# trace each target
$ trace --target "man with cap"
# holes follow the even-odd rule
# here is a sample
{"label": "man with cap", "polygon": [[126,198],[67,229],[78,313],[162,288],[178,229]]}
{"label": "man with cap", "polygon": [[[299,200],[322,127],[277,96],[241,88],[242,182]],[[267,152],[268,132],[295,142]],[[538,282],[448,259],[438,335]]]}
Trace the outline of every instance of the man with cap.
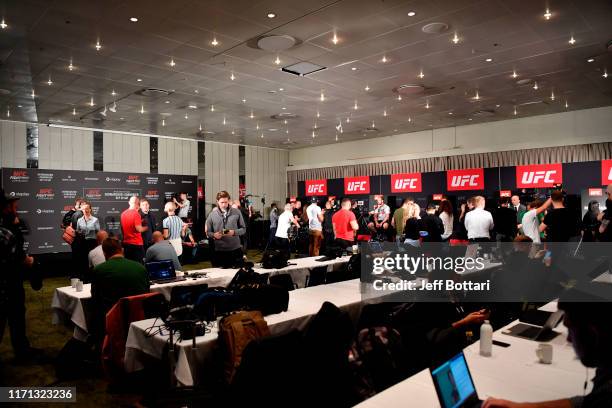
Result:
{"label": "man with cap", "polygon": [[6,196],[2,190],[0,197],[2,212],[2,217],[0,229],[0,247],[2,267],[0,274],[0,342],[3,336],[6,323],[9,325],[11,341],[15,356],[16,362],[24,362],[40,353],[40,351],[31,347],[26,335],[25,310],[25,293],[23,285],[24,268],[31,268],[35,260],[24,251],[24,239],[21,227],[21,222],[17,216],[18,197]]}

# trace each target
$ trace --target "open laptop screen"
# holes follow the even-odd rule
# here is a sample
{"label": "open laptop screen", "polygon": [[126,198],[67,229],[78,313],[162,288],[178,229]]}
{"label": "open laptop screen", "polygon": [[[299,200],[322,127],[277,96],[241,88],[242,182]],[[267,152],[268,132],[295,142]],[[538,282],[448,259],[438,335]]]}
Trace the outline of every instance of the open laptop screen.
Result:
{"label": "open laptop screen", "polygon": [[150,281],[165,280],[175,278],[176,276],[172,260],[162,260],[164,261],[148,262],[145,265]]}
{"label": "open laptop screen", "polygon": [[443,408],[454,408],[462,406],[465,402],[471,399],[477,400],[476,391],[463,354],[462,352],[431,371],[432,376],[440,402]]}

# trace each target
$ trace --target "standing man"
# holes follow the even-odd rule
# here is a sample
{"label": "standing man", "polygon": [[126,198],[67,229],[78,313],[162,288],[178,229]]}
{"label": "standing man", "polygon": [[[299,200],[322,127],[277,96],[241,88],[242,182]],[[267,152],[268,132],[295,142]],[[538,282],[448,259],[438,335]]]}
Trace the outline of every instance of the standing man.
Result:
{"label": "standing man", "polygon": [[[66,213],[63,218],[61,228],[63,230],[70,226],[74,232],[76,232],[78,219],[80,219],[83,215],[81,208],[81,206],[84,201],[81,197],[75,199],[75,203],[73,208]],[[78,271],[79,262],[78,261],[78,255],[81,249],[82,245],[81,240],[79,236],[75,234],[73,242],[70,244],[71,250],[73,269],[72,275],[74,271]]]}
{"label": "standing man", "polygon": [[426,242],[442,242],[442,235],[444,232],[444,226],[441,218],[436,215],[436,207],[434,203],[429,203],[426,210],[426,215],[421,218],[421,224],[423,228],[427,231],[427,236],[422,239]]}
{"label": "standing man", "polygon": [[240,237],[245,234],[246,230],[245,222],[240,211],[230,207],[230,194],[226,191],[219,191],[216,196],[217,206],[209,215],[206,221],[206,233],[208,238],[214,240],[214,251],[212,255],[212,261],[215,266],[228,267],[236,266],[241,264],[243,260],[243,254],[241,246]]}
{"label": "standing man", "polygon": [[522,204],[518,195],[513,195],[511,198],[511,208],[516,212],[517,224],[520,224],[522,220],[523,216],[527,210],[525,205]]}
{"label": "standing man", "polygon": [[494,213],[494,220],[496,236],[496,240],[500,242],[512,242],[517,234],[517,214],[515,209],[510,207],[510,203],[508,197],[502,197],[500,200],[500,204]]}
{"label": "standing man", "polygon": [[564,193],[560,190],[556,190],[552,192],[550,199],[552,202],[553,210],[548,210],[544,219],[539,228],[540,231],[546,231],[546,242],[568,242],[571,238],[579,235],[578,221],[577,220],[569,209],[564,206]]}
{"label": "standing man", "polygon": [[157,226],[155,217],[150,211],[150,205],[147,199],[141,199],[139,212],[142,220],[142,225],[147,227],[147,229],[141,233],[145,252],[153,243],[152,236],[153,232],[157,230]]}
{"label": "standing man", "polygon": [[288,237],[288,231],[292,223],[296,225],[299,229],[299,225],[293,215],[292,208],[293,207],[291,203],[287,203],[284,208],[284,212],[278,217],[278,224],[275,235],[275,247],[280,250],[290,252],[290,245]]}
{"label": "standing man", "polygon": [[182,222],[187,222],[188,215],[190,208],[190,202],[187,198],[187,193],[183,192],[181,192],[179,196],[180,200],[181,201],[177,201],[176,198],[173,198],[173,201],[176,206],[178,210],[178,211],[177,215],[184,221]]}
{"label": "standing man", "polygon": [[270,222],[270,230],[269,234],[268,245],[272,244],[276,235],[277,228],[279,216],[278,211],[277,204],[275,203],[271,203],[271,207],[269,216]]}
{"label": "standing man", "polygon": [[473,198],[474,208],[465,215],[465,227],[467,230],[467,237],[470,242],[490,242],[490,232],[494,227],[494,222],[491,213],[485,210],[485,198],[481,196],[477,196]]}
{"label": "standing man", "polygon": [[2,221],[0,229],[0,244],[2,259],[1,258],[2,271],[0,275],[0,342],[2,338],[7,321],[10,329],[10,337],[16,360],[20,362],[36,356],[42,351],[30,347],[29,341],[26,335],[25,302],[25,293],[23,285],[24,270],[33,267],[34,259],[25,252],[23,234],[21,228],[21,223],[17,215],[18,197],[5,197],[2,190],[0,197],[2,212]]}
{"label": "standing man", "polygon": [[312,203],[307,207],[306,212],[308,218],[309,226],[309,256],[318,256],[320,250],[322,238],[322,221],[324,220],[324,216],[321,209],[318,205],[316,198],[313,198]]}
{"label": "standing man", "polygon": [[120,218],[123,242],[124,255],[126,259],[132,260],[142,264],[145,256],[143,243],[142,232],[146,231],[148,227],[142,225],[142,219],[139,212],[140,202],[139,198],[136,195],[129,198],[129,208],[122,213]]}
{"label": "standing man", "polygon": [[351,198],[344,198],[341,203],[341,209],[333,215],[332,220],[333,228],[337,244],[343,248],[346,248],[353,245],[355,241],[355,234],[359,227],[355,215],[351,210]]}
{"label": "standing man", "polygon": [[544,204],[540,205],[540,203],[536,201],[530,202],[528,205],[528,209],[523,216],[521,223],[519,227],[523,230],[525,236],[527,236],[532,239],[532,242],[537,243],[541,242],[539,229],[540,223],[538,216],[548,208],[551,204],[551,200],[549,197]]}
{"label": "standing man", "polygon": [[380,195],[375,195],[375,201],[376,203],[373,211],[369,212],[373,217],[373,221],[368,224],[368,228],[375,234],[382,231],[386,232],[389,226],[390,210],[389,206],[384,203],[384,196]]}

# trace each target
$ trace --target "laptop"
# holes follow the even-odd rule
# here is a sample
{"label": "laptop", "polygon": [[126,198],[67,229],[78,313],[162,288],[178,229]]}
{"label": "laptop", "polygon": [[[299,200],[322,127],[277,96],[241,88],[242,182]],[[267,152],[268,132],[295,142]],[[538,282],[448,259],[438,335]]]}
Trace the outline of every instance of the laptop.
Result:
{"label": "laptop", "polygon": [[434,383],[440,405],[443,408],[472,408],[481,407],[482,401],[478,397],[464,354],[460,352],[449,360],[437,367],[430,369],[431,376]]}
{"label": "laptop", "polygon": [[542,342],[546,342],[551,340],[561,334],[552,330],[559,324],[562,319],[564,314],[563,311],[557,311],[550,314],[543,326],[533,325],[523,323],[519,323],[502,332],[504,334],[531,340]]}
{"label": "laptop", "polygon": [[172,260],[163,260],[159,261],[149,262],[145,263],[145,267],[147,271],[150,283],[154,284],[161,283],[167,283],[171,282],[182,281],[186,278],[176,276],[176,272]]}

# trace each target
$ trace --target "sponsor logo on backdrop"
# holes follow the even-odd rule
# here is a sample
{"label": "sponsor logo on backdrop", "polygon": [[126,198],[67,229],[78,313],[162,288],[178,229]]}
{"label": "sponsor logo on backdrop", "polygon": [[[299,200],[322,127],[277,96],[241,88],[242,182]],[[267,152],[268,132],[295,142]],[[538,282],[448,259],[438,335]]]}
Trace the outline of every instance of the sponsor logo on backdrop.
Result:
{"label": "sponsor logo on backdrop", "polygon": [[120,221],[108,221],[107,220],[106,225],[107,230],[118,231],[120,230]]}
{"label": "sponsor logo on backdrop", "polygon": [[17,214],[29,214],[29,210],[17,210]]}
{"label": "sponsor logo on backdrop", "polygon": [[562,183],[562,165],[559,163],[555,164],[548,164],[532,165],[516,166],[516,176],[517,188],[531,188],[552,187],[553,185]]}
{"label": "sponsor logo on backdrop", "polygon": [[67,175],[67,176],[62,178],[61,181],[66,182],[73,182],[77,181],[77,179],[72,177],[71,175]]}
{"label": "sponsor logo on backdrop", "polygon": [[344,178],[344,188],[345,194],[370,194],[370,183],[369,176],[360,176],[358,177],[354,177]]}
{"label": "sponsor logo on backdrop", "polygon": [[49,182],[53,181],[54,177],[54,173],[37,173],[37,177],[39,182]]}
{"label": "sponsor logo on backdrop", "polygon": [[75,199],[77,194],[77,191],[75,190],[62,190],[61,193],[64,199]]}
{"label": "sponsor logo on backdrop", "polygon": [[451,191],[474,190],[484,190],[484,172],[483,168],[473,168],[475,169],[453,170],[447,170],[447,190]]}
{"label": "sponsor logo on backdrop", "polygon": [[603,160],[601,165],[602,167],[602,185],[607,185],[612,184],[612,160]]}
{"label": "sponsor logo on backdrop", "polygon": [[55,198],[55,196],[54,192],[52,188],[41,188],[36,195],[37,200],[51,200]]}
{"label": "sponsor logo on backdrop", "polygon": [[603,196],[603,189],[601,188],[589,188],[588,191],[588,195],[591,196],[595,196],[599,197]]}
{"label": "sponsor logo on backdrop", "polygon": [[121,178],[117,177],[113,177],[107,176],[106,179],[107,182],[120,182],[121,180]]}
{"label": "sponsor logo on backdrop", "polygon": [[168,180],[164,181],[164,184],[167,185],[174,185],[177,183],[170,178]]}
{"label": "sponsor logo on backdrop", "polygon": [[305,192],[306,196],[310,196],[327,195],[327,180],[323,179],[317,180],[305,180]]}
{"label": "sponsor logo on backdrop", "polygon": [[500,193],[500,197],[511,197],[512,193],[511,190],[501,190]]}
{"label": "sponsor logo on backdrop", "polygon": [[84,177],[84,181],[99,181],[99,178],[97,177]]}
{"label": "sponsor logo on backdrop", "polygon": [[441,201],[444,197],[444,195],[442,194],[433,194],[432,200],[433,199],[435,201]]}
{"label": "sponsor logo on backdrop", "polygon": [[102,189],[103,201],[128,201],[130,197],[134,195],[139,196],[140,194],[140,190],[115,189],[114,189]]}
{"label": "sponsor logo on backdrop", "polygon": [[158,177],[146,177],[146,180],[147,184],[158,184]]}
{"label": "sponsor logo on backdrop", "polygon": [[53,209],[40,209],[40,208],[36,210],[37,215],[38,214],[54,214],[55,212],[55,210]]}
{"label": "sponsor logo on backdrop", "polygon": [[181,180],[181,183],[184,184],[193,184],[193,180]]}
{"label": "sponsor logo on backdrop", "polygon": [[409,173],[405,174],[391,174],[391,191],[395,193],[400,192],[422,192],[422,182],[421,173]]}
{"label": "sponsor logo on backdrop", "polygon": [[168,192],[164,192],[164,196],[166,200],[171,200],[173,197],[175,193],[176,192],[170,191],[166,191]]}
{"label": "sponsor logo on backdrop", "polygon": [[98,201],[102,199],[102,194],[101,189],[95,188],[91,188],[89,189],[85,189],[84,196],[86,200],[94,201]]}
{"label": "sponsor logo on backdrop", "polygon": [[11,194],[8,194],[12,197],[17,197],[22,198],[31,196],[29,192],[13,192],[15,191],[9,193]]}
{"label": "sponsor logo on backdrop", "polygon": [[52,226],[39,226],[35,229],[38,231],[48,231],[53,230],[56,228]]}
{"label": "sponsor logo on backdrop", "polygon": [[42,244],[37,246],[38,249],[53,249],[54,247],[54,245],[50,243],[46,242],[45,242]]}
{"label": "sponsor logo on backdrop", "polygon": [[29,182],[29,176],[27,171],[21,170],[13,170],[10,176],[9,175],[9,180],[12,182]]}
{"label": "sponsor logo on backdrop", "polygon": [[159,198],[159,191],[157,190],[147,190],[145,194],[145,198],[147,198],[149,200],[158,200]]}
{"label": "sponsor logo on backdrop", "polygon": [[112,215],[119,214],[122,212],[114,207],[106,211],[107,216],[108,215]]}
{"label": "sponsor logo on backdrop", "polygon": [[140,185],[140,176],[136,175],[128,175],[125,180],[126,184],[131,185]]}

